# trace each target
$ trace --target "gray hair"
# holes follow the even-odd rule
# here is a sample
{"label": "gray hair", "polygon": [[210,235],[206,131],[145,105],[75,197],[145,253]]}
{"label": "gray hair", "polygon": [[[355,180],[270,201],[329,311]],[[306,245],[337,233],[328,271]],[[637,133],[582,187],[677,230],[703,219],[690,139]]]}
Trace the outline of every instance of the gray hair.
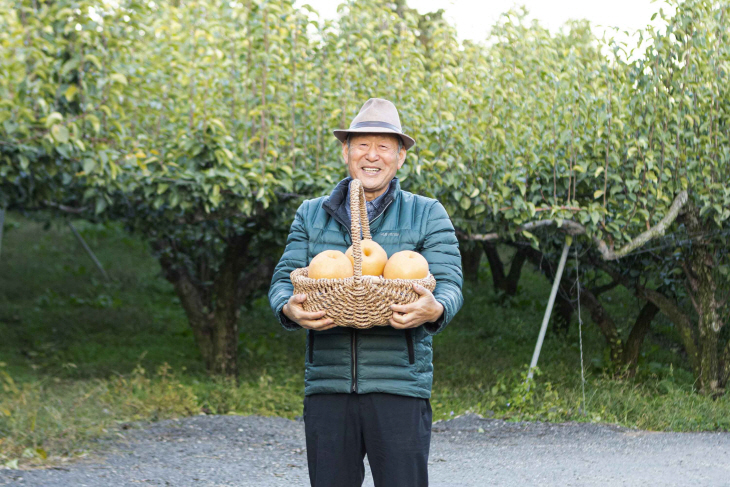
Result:
{"label": "gray hair", "polygon": [[[397,153],[400,153],[401,150],[404,146],[402,138],[396,134],[391,134],[397,137],[398,142]],[[348,149],[348,152],[350,149],[352,133],[348,133],[346,137],[346,141]]]}

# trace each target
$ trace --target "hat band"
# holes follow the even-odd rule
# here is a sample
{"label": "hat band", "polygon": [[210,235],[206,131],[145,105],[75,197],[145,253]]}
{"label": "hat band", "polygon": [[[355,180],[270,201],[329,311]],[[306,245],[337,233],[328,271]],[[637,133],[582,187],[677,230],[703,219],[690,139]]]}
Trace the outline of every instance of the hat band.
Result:
{"label": "hat band", "polygon": [[385,122],[375,121],[363,121],[351,126],[349,130],[352,130],[362,128],[371,128],[375,127],[380,128],[386,128],[394,131],[398,133],[402,133],[401,128],[394,125]]}

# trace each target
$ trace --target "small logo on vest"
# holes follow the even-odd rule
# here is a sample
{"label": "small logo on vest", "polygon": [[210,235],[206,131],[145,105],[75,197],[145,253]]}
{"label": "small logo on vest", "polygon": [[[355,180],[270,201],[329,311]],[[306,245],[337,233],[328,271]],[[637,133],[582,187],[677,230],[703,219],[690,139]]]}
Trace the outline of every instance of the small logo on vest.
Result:
{"label": "small logo on vest", "polygon": [[379,236],[388,237],[395,237],[400,236],[400,233],[398,232],[384,232],[379,234],[381,235]]}

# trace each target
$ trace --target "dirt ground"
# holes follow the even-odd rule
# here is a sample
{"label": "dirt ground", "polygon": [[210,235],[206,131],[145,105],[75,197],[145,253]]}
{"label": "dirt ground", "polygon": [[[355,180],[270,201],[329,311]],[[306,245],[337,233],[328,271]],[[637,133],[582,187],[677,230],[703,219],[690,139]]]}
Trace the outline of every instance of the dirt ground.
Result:
{"label": "dirt ground", "polygon": [[[604,425],[586,424],[511,423],[467,415],[447,421],[434,423],[430,459],[430,485],[435,487],[530,486],[730,486],[730,433],[659,433],[631,430]],[[138,486],[142,485],[211,487],[236,486],[308,486],[303,422],[277,418],[226,416],[199,416],[178,420],[164,421],[124,431],[124,437],[98,443],[99,452],[92,457],[44,470],[0,470],[0,485],[62,487]],[[367,467],[365,486],[374,486]]]}

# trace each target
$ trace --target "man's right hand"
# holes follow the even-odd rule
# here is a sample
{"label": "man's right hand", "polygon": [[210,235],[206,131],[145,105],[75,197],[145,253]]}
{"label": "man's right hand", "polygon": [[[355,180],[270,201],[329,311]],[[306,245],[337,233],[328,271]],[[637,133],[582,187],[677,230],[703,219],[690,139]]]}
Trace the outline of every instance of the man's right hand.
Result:
{"label": "man's right hand", "polygon": [[282,309],[282,312],[290,319],[304,328],[320,331],[329,329],[336,326],[331,318],[325,318],[326,311],[309,312],[305,311],[302,303],[306,300],[306,294],[297,294],[290,297],[288,301]]}

